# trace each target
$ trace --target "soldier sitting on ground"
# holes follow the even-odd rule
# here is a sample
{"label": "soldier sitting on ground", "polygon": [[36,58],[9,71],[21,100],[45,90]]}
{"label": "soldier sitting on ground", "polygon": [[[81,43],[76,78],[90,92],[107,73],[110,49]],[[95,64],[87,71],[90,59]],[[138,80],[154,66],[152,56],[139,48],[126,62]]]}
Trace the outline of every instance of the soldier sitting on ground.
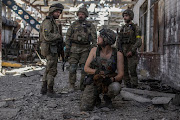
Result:
{"label": "soldier sitting on ground", "polygon": [[[124,74],[123,58],[123,54],[119,51],[118,51],[110,46],[115,43],[116,39],[116,33],[109,29],[103,29],[98,32],[100,32],[100,36],[98,38],[98,44],[97,42],[98,47],[94,47],[91,51],[86,62],[84,69],[87,74],[88,72],[88,77],[85,78],[84,83],[86,86],[82,96],[80,108],[80,110],[85,111],[91,110],[93,109],[95,105],[99,105],[101,104],[101,100],[99,96],[100,93],[103,93],[103,98],[105,102],[105,105],[102,105],[108,107],[112,107],[112,103],[111,99],[118,95],[121,89],[121,85],[120,85],[122,78]],[[117,75],[116,72],[116,68],[117,70]]]}

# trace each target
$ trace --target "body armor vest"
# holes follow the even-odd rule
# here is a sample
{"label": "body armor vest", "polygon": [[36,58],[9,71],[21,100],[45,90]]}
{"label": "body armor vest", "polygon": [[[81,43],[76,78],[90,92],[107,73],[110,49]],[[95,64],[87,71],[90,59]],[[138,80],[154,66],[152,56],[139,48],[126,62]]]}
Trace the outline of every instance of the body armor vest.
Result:
{"label": "body armor vest", "polygon": [[135,25],[134,24],[130,24],[128,25],[124,25],[120,32],[120,38],[122,42],[122,44],[134,44],[136,42],[135,29]]}
{"label": "body armor vest", "polygon": [[90,39],[89,41],[90,33],[90,24],[88,24],[85,22],[81,24],[79,23],[74,26],[74,28],[72,36],[72,43],[81,44],[85,44],[83,45],[87,44],[90,44]]}
{"label": "body armor vest", "polygon": [[92,61],[90,67],[91,65],[91,68],[95,69],[99,69],[100,71],[104,71],[106,75],[109,74],[115,73],[115,72],[117,68],[117,51],[114,47],[113,49],[112,54],[110,58],[110,59],[101,58],[100,55],[100,49],[101,48],[97,47],[96,56],[96,58]]}

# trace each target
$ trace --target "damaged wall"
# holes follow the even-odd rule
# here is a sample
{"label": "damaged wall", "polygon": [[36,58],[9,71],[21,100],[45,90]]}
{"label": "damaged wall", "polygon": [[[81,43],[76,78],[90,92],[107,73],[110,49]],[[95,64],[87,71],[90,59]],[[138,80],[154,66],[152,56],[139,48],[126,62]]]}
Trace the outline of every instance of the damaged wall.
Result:
{"label": "damaged wall", "polygon": [[[153,47],[151,48],[153,49],[146,49],[146,51],[141,51],[139,55],[140,57],[139,65],[138,66],[138,70],[140,79],[154,79],[161,80],[167,84],[175,88],[176,89],[180,90],[180,48],[179,50],[180,44],[180,1],[178,0],[168,1],[170,0],[139,0],[137,4],[135,5],[134,9],[135,13],[140,13],[140,8],[142,4],[146,1],[148,1],[148,10],[147,25],[146,23],[147,28],[146,32],[148,33],[146,37],[147,37],[148,40],[143,44],[146,44],[147,48]],[[140,15],[134,15],[136,16],[134,20],[134,21],[139,23],[139,19]],[[145,27],[141,24],[141,28]],[[154,44],[149,44],[152,42]]]}

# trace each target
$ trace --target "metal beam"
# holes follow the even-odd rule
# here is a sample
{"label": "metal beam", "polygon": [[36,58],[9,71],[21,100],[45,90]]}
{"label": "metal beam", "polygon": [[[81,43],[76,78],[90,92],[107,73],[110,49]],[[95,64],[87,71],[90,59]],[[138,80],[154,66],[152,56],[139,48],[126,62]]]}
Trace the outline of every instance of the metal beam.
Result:
{"label": "metal beam", "polygon": [[[77,1],[71,0],[66,0],[64,1],[49,1],[49,5],[56,3],[66,4],[70,4],[74,5],[77,4],[75,5],[81,4],[81,3],[85,5],[93,3],[95,4],[99,4],[101,2],[99,1],[79,1],[75,0]],[[133,1],[129,1],[131,2],[118,0],[116,1],[105,1],[106,4],[134,4],[137,2]],[[42,1],[37,1],[33,4],[36,5],[45,5],[43,3],[45,2]]]}
{"label": "metal beam", "polygon": [[38,11],[38,12],[42,14],[47,15],[47,12],[42,11],[38,8],[36,7],[38,6],[33,5],[33,4],[26,0],[21,0],[32,7]]}

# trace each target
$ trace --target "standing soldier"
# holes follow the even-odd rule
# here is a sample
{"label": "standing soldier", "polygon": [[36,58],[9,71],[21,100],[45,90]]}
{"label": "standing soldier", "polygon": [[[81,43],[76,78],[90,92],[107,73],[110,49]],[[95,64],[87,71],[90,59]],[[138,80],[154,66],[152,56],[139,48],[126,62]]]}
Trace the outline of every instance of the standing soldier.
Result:
{"label": "standing soldier", "polygon": [[68,58],[70,65],[69,73],[70,91],[74,91],[74,88],[76,80],[76,72],[79,62],[79,64],[82,69],[81,73],[80,88],[82,90],[84,89],[83,82],[85,75],[86,75],[84,71],[84,66],[90,50],[91,48],[96,46],[97,40],[97,35],[95,26],[90,22],[85,19],[88,17],[88,12],[86,8],[80,8],[77,13],[78,19],[78,20],[73,23],[72,24],[68,30],[66,36],[66,46],[65,55],[66,61],[69,56],[69,60]]}
{"label": "standing soldier", "polygon": [[53,88],[54,84],[54,79],[57,73],[57,66],[58,56],[57,47],[59,42],[62,43],[63,41],[62,37],[60,34],[59,29],[56,23],[55,19],[58,19],[64,8],[64,7],[62,4],[59,3],[51,5],[49,10],[49,14],[44,20],[41,25],[40,30],[41,51],[41,54],[46,57],[47,61],[46,69],[43,78],[43,83],[41,91],[41,95],[42,93],[43,95],[47,93],[47,96],[52,97],[60,97],[54,92]]}
{"label": "standing soldier", "polygon": [[141,32],[139,27],[135,24],[132,21],[134,17],[134,14],[132,10],[128,9],[124,11],[122,15],[126,24],[122,26],[121,31],[120,29],[118,44],[118,49],[123,51],[124,59],[124,82],[126,86],[126,87],[130,87],[135,88],[138,86],[138,79],[136,70],[138,61],[137,50],[141,45],[142,43],[141,36]]}

